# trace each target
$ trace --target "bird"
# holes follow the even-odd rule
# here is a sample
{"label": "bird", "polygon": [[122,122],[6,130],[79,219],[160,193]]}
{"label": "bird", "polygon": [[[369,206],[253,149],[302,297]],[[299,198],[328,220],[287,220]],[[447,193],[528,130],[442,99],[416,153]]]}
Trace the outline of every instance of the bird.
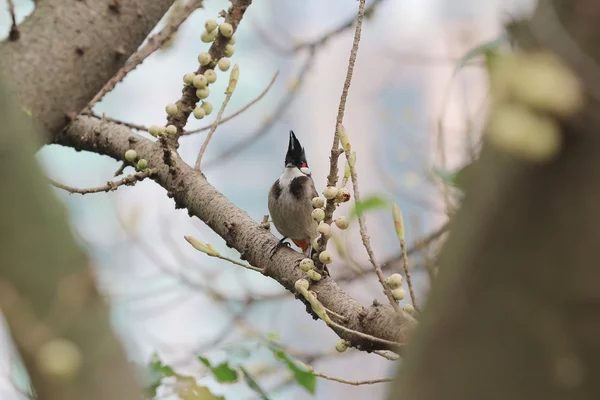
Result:
{"label": "bird", "polygon": [[292,130],[290,129],[288,149],[286,154],[284,168],[280,177],[274,182],[269,191],[268,198],[268,207],[271,218],[276,229],[283,237],[274,249],[271,258],[280,247],[289,245],[285,240],[290,238],[308,257],[312,257],[312,242],[318,236],[317,227],[317,222],[313,219],[311,214],[313,210],[312,199],[318,196],[306,158],[304,149]]}

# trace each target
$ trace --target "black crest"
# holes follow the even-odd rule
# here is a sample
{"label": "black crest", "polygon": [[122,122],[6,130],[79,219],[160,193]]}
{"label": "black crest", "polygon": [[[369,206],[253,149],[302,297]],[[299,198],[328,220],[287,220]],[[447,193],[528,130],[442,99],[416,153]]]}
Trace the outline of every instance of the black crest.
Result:
{"label": "black crest", "polygon": [[290,131],[290,136],[288,150],[286,156],[285,163],[286,167],[291,166],[295,166],[299,168],[304,168],[308,167],[305,155],[304,149],[301,145],[299,141],[296,137],[293,131]]}

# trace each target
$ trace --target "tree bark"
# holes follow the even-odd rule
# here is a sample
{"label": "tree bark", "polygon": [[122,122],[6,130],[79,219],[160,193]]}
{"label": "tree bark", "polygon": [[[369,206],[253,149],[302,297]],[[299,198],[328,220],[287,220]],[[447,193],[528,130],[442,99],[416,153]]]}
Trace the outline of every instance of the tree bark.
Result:
{"label": "tree bark", "polygon": [[21,35],[18,40],[0,42],[0,70],[6,82],[23,109],[30,111],[40,124],[44,142],[51,141],[52,136],[66,126],[70,119],[78,114],[139,46],[172,4],[174,0],[106,0],[84,1],[62,0],[45,0],[38,3],[34,11],[19,27]]}
{"label": "tree bark", "polygon": [[486,144],[468,182],[464,203],[454,219],[450,234],[440,255],[438,276],[390,395],[389,399],[448,400],[513,399],[542,400],[591,399],[600,398],[600,302],[600,270],[598,263],[600,226],[600,145],[597,89],[600,73],[600,2],[587,0],[540,1],[530,23],[514,23],[511,30],[517,43],[528,52],[540,49],[552,51],[564,59],[579,76],[588,92],[587,107],[571,121],[563,121],[563,148],[558,158],[544,165],[527,164],[498,151]]}
{"label": "tree bark", "polygon": [[[0,308],[7,320],[14,340],[21,352],[39,400],[121,400],[139,399],[139,391],[133,374],[109,323],[106,306],[95,290],[93,276],[86,257],[72,237],[65,209],[54,196],[33,156],[36,139],[30,122],[0,87],[0,201]],[[68,342],[81,357],[82,363],[69,377],[47,373],[49,364],[39,362],[49,343]],[[65,355],[59,351],[49,360],[59,364],[65,360]]]}

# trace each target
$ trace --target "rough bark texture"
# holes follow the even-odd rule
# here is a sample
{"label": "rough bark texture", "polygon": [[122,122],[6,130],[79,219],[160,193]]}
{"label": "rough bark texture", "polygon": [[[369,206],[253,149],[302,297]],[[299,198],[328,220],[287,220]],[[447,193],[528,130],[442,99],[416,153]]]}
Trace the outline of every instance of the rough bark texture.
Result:
{"label": "rough bark texture", "polygon": [[598,260],[600,228],[600,144],[597,94],[600,71],[600,2],[590,0],[540,1],[531,23],[514,31],[516,42],[527,50],[542,48],[553,51],[565,59],[581,78],[590,96],[585,110],[573,120],[563,124],[564,146],[558,158],[550,163],[536,166],[516,160],[486,145],[469,181],[465,200],[453,223],[450,235],[440,256],[438,277],[406,356],[389,399],[448,400],[513,399],[533,400],[600,399],[600,271]]}
{"label": "rough bark texture", "polygon": [[[139,391],[133,374],[109,323],[106,306],[95,290],[87,259],[72,237],[65,209],[54,196],[33,156],[35,135],[24,114],[0,91],[0,232],[0,307],[27,367],[39,399],[48,400],[99,400],[104,399],[127,400],[139,398]],[[71,379],[62,381],[44,373],[37,361],[42,347],[55,339],[66,339],[80,351],[83,363]],[[53,357],[60,363],[62,353]]]}
{"label": "rough bark texture", "polygon": [[[56,143],[109,156],[119,160],[124,160],[124,153],[129,149],[135,149],[139,157],[147,160],[149,168],[156,168],[158,173],[151,178],[167,190],[167,195],[175,200],[175,208],[186,208],[191,216],[195,216],[201,219],[226,241],[227,245],[239,251],[245,259],[255,266],[266,269],[266,274],[279,282],[287,289],[293,292],[296,280],[307,277],[297,266],[302,257],[299,253],[287,248],[281,248],[271,260],[269,254],[278,241],[275,237],[250,218],[246,212],[238,208],[214,188],[206,179],[202,173],[192,168],[173,155],[171,167],[164,165],[164,148],[157,142],[153,142],[138,135],[123,126],[86,117],[80,117],[55,139]],[[311,290],[317,293],[318,298],[324,306],[348,319],[343,325],[351,329],[390,341],[406,342],[408,331],[414,320],[409,315],[402,313],[393,313],[390,306],[376,305],[363,307],[350,297],[330,278],[325,278],[320,281],[311,284]],[[387,349],[385,344],[360,338],[354,334],[338,331],[339,336],[366,350]]]}
{"label": "rough bark texture", "polygon": [[21,34],[19,40],[0,43],[0,72],[23,108],[30,111],[42,127],[47,141],[69,122],[69,116],[77,115],[138,47],[172,4],[174,0],[103,0],[85,1],[63,0],[45,0],[37,3],[35,11],[19,27]]}

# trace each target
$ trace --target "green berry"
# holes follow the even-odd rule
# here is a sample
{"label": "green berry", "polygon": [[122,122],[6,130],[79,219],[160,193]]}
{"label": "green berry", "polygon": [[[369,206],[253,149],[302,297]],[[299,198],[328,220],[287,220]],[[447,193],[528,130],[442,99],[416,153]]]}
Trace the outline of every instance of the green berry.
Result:
{"label": "green berry", "polygon": [[130,162],[134,162],[137,158],[137,154],[135,150],[131,149],[130,149],[125,152],[125,159]]}
{"label": "green berry", "polygon": [[210,63],[212,59],[211,55],[207,52],[201,52],[198,56],[198,61],[201,66],[205,66],[209,64]]}
{"label": "green berry", "polygon": [[224,57],[220,59],[218,63],[218,68],[222,71],[227,71],[230,67],[231,63],[229,59],[225,57]]}
{"label": "green berry", "polygon": [[324,264],[328,264],[332,263],[333,259],[331,253],[328,251],[324,251],[319,254],[319,260]]}
{"label": "green berry", "polygon": [[311,214],[312,218],[318,222],[322,221],[325,217],[325,213],[323,209],[319,208],[315,209],[314,209]]}
{"label": "green berry", "polygon": [[184,83],[187,85],[192,85],[195,74],[193,73],[186,73],[183,78]]}
{"label": "green berry", "polygon": [[201,106],[197,106],[194,110],[193,113],[195,118],[198,119],[202,119],[206,115],[205,111]]}
{"label": "green berry", "polygon": [[229,40],[229,44],[233,45],[237,42],[236,41],[235,35],[232,35]]}
{"label": "green berry", "polygon": [[210,33],[205,30],[204,30],[201,35],[201,41],[205,43],[209,43],[213,41],[216,37],[217,32],[216,30],[211,32]]}
{"label": "green berry", "polygon": [[209,69],[204,72],[204,76],[205,76],[209,84],[215,83],[217,79],[217,76],[213,69]]}
{"label": "green berry", "polygon": [[207,98],[210,94],[210,90],[208,87],[204,87],[196,90],[196,95],[199,99],[203,99]]}
{"label": "green berry", "polygon": [[348,347],[347,342],[343,339],[341,339],[337,341],[336,346],[336,351],[342,353],[346,351]]}
{"label": "green berry", "polygon": [[308,290],[309,286],[309,282],[307,280],[303,279],[300,279],[295,282],[295,289],[298,291],[304,290]]}
{"label": "green berry", "polygon": [[396,273],[394,273],[385,279],[385,281],[391,289],[395,289],[400,288],[403,282],[403,278],[400,274]]}
{"label": "green berry", "polygon": [[324,199],[319,197],[314,197],[312,200],[312,204],[313,208],[320,208],[324,207],[325,203]]}
{"label": "green berry", "polygon": [[338,190],[336,187],[332,186],[328,186],[323,192],[324,197],[329,200],[333,199],[337,196],[338,192]]}
{"label": "green berry", "polygon": [[209,115],[212,113],[213,109],[213,107],[211,103],[207,101],[204,101],[201,106],[204,111],[205,111],[205,115]]}
{"label": "green berry", "polygon": [[331,231],[330,225],[322,221],[318,226],[317,229],[317,231],[326,237],[330,235]]}
{"label": "green berry", "polygon": [[198,89],[204,88],[206,87],[208,83],[207,79],[204,75],[200,74],[198,74],[194,77],[193,82],[193,86],[197,88]]}
{"label": "green berry", "polygon": [[305,259],[301,260],[299,266],[302,271],[307,272],[310,270],[312,270],[314,267],[314,263],[312,259],[308,258],[303,258]]}
{"label": "green berry", "polygon": [[208,33],[212,32],[218,27],[218,23],[216,20],[212,19],[208,19],[205,23],[205,28]]}
{"label": "green berry", "polygon": [[147,160],[143,159],[140,159],[137,164],[137,168],[140,170],[142,170],[146,169],[148,164]]}
{"label": "green berry", "polygon": [[173,116],[177,114],[178,113],[178,109],[177,105],[172,103],[173,104],[168,104],[166,107],[166,111],[168,115]]}
{"label": "green berry", "polygon": [[349,221],[347,217],[343,216],[340,216],[334,221],[336,225],[339,229],[343,230],[347,229],[349,225]]}
{"label": "green berry", "polygon": [[392,289],[392,294],[395,300],[402,300],[405,298],[406,294],[405,290],[402,288]]}
{"label": "green berry", "polygon": [[156,126],[157,125],[153,125],[149,128],[149,132],[152,136],[156,137],[160,134],[161,130],[160,127]]}
{"label": "green berry", "polygon": [[230,37],[233,35],[233,28],[231,24],[227,23],[221,23],[219,26],[219,32],[224,36],[229,38]]}
{"label": "green berry", "polygon": [[168,125],[165,130],[167,134],[171,135],[175,135],[177,133],[177,129],[176,126],[172,125]]}
{"label": "green berry", "polygon": [[306,271],[306,273],[309,278],[310,279],[314,281],[318,281],[321,279],[321,275],[316,271],[313,269],[309,269],[311,270]]}
{"label": "green berry", "polygon": [[234,46],[230,44],[227,44],[224,50],[224,54],[226,57],[230,57],[234,54],[235,50]]}

